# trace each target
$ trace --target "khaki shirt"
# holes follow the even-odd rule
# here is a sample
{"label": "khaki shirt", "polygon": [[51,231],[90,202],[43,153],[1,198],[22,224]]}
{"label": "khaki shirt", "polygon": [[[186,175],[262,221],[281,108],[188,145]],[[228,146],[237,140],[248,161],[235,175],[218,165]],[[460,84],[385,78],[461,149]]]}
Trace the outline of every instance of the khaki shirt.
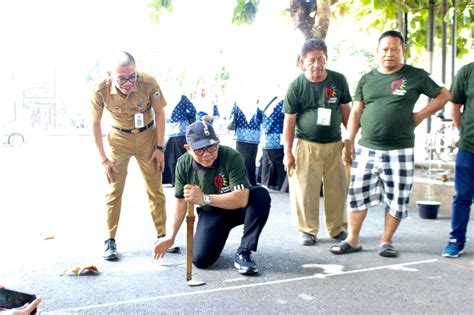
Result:
{"label": "khaki shirt", "polygon": [[138,72],[138,80],[127,97],[123,96],[114,85],[111,78],[107,78],[101,82],[95,87],[92,99],[92,116],[94,120],[101,120],[103,113],[105,107],[110,113],[115,127],[127,129],[134,129],[134,115],[137,113],[143,113],[145,126],[154,119],[154,112],[166,106],[166,101],[158,84],[155,78],[149,74]]}

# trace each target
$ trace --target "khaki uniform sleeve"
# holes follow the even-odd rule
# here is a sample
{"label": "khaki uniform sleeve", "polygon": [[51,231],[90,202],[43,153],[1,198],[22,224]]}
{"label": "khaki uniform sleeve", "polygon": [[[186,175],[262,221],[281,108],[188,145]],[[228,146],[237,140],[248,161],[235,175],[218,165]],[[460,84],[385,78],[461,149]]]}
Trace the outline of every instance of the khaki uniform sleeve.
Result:
{"label": "khaki uniform sleeve", "polygon": [[150,100],[152,107],[155,111],[161,109],[162,109],[167,105],[166,100],[160,87],[155,78],[150,76],[149,79],[152,83],[152,87],[150,91]]}
{"label": "khaki uniform sleeve", "polygon": [[91,100],[92,106],[92,116],[93,120],[100,120],[102,117],[104,109],[104,99],[102,95],[96,90],[94,90],[92,94]]}

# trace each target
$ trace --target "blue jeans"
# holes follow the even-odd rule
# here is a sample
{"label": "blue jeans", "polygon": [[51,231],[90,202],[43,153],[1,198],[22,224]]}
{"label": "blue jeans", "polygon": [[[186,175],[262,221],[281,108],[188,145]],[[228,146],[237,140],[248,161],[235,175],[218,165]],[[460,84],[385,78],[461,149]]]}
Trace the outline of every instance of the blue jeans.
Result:
{"label": "blue jeans", "polygon": [[455,178],[455,188],[456,194],[453,199],[452,208],[452,230],[450,238],[452,239],[456,239],[456,243],[460,244],[464,244],[466,239],[466,232],[470,214],[470,209],[474,193],[474,153],[459,149],[456,157]]}

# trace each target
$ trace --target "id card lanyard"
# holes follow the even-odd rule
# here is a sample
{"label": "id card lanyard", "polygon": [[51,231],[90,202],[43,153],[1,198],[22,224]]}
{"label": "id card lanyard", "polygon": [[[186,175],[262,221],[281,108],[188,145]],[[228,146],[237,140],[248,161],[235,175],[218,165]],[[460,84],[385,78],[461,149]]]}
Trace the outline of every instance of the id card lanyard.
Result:
{"label": "id card lanyard", "polygon": [[139,112],[135,114],[134,115],[135,128],[141,128],[145,126],[144,119],[144,115],[142,111],[141,113],[143,106],[142,99],[140,99],[137,104],[137,110],[141,112]]}
{"label": "id card lanyard", "polygon": [[323,105],[323,107],[318,107],[317,112],[317,125],[322,126],[330,126],[331,122],[331,115],[332,113],[331,108],[328,108],[324,107],[326,103],[326,96],[324,92],[323,91],[322,99],[324,100]]}
{"label": "id card lanyard", "polygon": [[144,117],[143,113],[137,113],[134,115],[135,127],[136,128],[140,128],[144,127]]}

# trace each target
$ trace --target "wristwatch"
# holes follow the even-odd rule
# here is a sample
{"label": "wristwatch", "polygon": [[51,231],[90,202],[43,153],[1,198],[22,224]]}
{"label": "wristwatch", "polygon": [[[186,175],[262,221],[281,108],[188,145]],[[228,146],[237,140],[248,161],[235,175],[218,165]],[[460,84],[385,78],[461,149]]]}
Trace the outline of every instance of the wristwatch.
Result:
{"label": "wristwatch", "polygon": [[204,194],[203,199],[204,205],[210,205],[212,201],[212,197],[210,195]]}
{"label": "wristwatch", "polygon": [[161,152],[165,152],[166,148],[166,145],[161,145],[157,144],[156,146],[155,144],[155,149],[161,151]]}

